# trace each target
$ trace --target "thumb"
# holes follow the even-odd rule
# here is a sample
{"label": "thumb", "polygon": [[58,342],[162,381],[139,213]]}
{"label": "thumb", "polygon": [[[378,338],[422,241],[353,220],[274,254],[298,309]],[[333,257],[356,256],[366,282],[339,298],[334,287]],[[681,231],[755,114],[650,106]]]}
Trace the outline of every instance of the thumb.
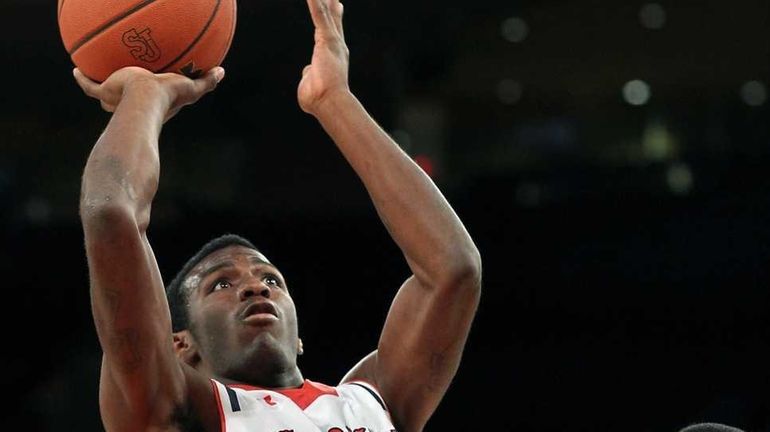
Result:
{"label": "thumb", "polygon": [[203,77],[194,80],[194,85],[195,91],[199,96],[214,90],[225,75],[225,70],[221,67],[215,67],[207,72]]}
{"label": "thumb", "polygon": [[74,77],[77,83],[81,88],[87,96],[99,99],[99,91],[100,85],[87,77],[76,67],[73,71]]}

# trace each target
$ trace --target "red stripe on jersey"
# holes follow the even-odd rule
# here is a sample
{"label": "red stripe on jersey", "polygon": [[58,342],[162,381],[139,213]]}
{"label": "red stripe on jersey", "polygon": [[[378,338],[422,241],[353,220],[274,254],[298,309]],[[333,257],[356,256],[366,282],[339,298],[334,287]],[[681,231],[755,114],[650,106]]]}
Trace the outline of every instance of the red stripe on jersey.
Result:
{"label": "red stripe on jersey", "polygon": [[321,396],[326,395],[330,395],[339,396],[334,388],[323,384],[310,381],[306,379],[301,387],[297,388],[281,389],[262,388],[244,384],[233,384],[228,386],[249,391],[258,390],[265,390],[274,391],[283,395],[291,399],[300,409],[304,410],[309,406],[317,399]]}
{"label": "red stripe on jersey", "polygon": [[220,397],[219,390],[214,380],[210,380],[212,385],[217,404],[219,414],[220,422],[220,432],[226,432],[226,422],[222,404]]}

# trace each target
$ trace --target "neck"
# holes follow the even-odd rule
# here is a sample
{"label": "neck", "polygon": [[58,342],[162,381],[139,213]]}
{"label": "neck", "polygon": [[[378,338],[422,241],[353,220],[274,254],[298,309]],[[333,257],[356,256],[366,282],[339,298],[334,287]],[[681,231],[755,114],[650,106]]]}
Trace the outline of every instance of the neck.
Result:
{"label": "neck", "polygon": [[250,371],[246,373],[231,373],[226,376],[216,376],[215,379],[225,384],[243,384],[265,388],[296,388],[302,386],[304,379],[298,367],[294,366],[285,370],[273,371],[265,373],[260,373],[256,371]]}

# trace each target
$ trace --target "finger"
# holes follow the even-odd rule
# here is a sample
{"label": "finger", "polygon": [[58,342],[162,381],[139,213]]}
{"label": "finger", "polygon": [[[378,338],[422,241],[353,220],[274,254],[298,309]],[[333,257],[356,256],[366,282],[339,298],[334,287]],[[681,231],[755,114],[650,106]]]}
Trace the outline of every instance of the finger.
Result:
{"label": "finger", "polygon": [[335,26],[341,37],[344,41],[344,32],[343,21],[344,7],[343,3],[338,0],[332,0],[333,2],[334,16],[334,20]]}
{"label": "finger", "polygon": [[311,65],[308,65],[304,67],[302,73],[302,77],[303,77],[310,71],[311,67]]}
{"label": "finger", "polygon": [[180,112],[182,107],[178,107],[168,112],[164,119],[164,123],[166,122],[175,116]]}
{"label": "finger", "polygon": [[225,69],[221,67],[215,67],[207,72],[204,76],[193,81],[193,90],[197,98],[215,89],[220,81],[225,77]]}
{"label": "finger", "polygon": [[112,113],[114,112],[116,107],[113,105],[108,104],[103,101],[100,101],[101,106],[104,111]]}
{"label": "finger", "polygon": [[325,0],[307,0],[308,5],[313,23],[317,31],[319,31],[323,34],[330,33],[335,26],[328,4]]}
{"label": "finger", "polygon": [[91,97],[99,99],[99,93],[100,85],[86,77],[77,67],[73,71],[74,78],[85,94]]}

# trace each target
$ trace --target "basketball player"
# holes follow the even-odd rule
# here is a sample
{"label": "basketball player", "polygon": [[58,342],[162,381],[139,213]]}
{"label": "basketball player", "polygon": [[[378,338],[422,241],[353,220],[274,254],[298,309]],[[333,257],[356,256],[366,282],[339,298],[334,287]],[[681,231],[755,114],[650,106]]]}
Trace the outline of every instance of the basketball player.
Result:
{"label": "basketball player", "polygon": [[287,283],[278,268],[245,239],[227,235],[209,243],[185,265],[166,293],[146,232],[159,179],[158,139],[164,122],[217,86],[225,71],[218,67],[196,81],[173,74],[154,74],[138,68],[124,68],[99,85],[75,71],[76,78],[86,94],[98,99],[113,116],[89,156],[82,181],[81,212],[89,268],[93,314],[103,354],[100,381],[100,411],[106,431],[348,432],[422,431],[447,390],[457,370],[480,296],[481,265],[478,252],[464,227],[434,184],[369,116],[348,88],[348,54],[342,27],[343,5],[337,0],[307,0],[316,34],[311,64],[304,69],[298,89],[299,106],[318,120],[363,182],[381,218],[413,272],[395,295],[376,349],[355,364],[339,382],[330,386],[305,379],[296,364],[302,350],[294,304]]}

